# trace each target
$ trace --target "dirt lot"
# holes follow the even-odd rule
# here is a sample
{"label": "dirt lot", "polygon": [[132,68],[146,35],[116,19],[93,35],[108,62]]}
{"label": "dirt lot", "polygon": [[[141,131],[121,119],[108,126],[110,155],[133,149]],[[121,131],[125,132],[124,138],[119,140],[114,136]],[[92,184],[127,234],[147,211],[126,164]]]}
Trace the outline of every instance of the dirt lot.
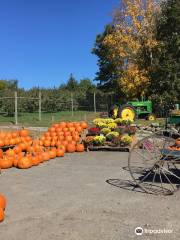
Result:
{"label": "dirt lot", "polygon": [[[3,172],[0,178],[1,181],[0,190],[8,199],[8,203],[6,211],[6,218],[4,222],[0,224],[0,240],[91,240],[158,239],[180,239],[180,191],[172,196],[163,197],[150,195],[135,191],[131,192],[131,188],[123,187],[123,181],[130,179],[129,172],[122,168],[127,166],[127,153],[97,152],[91,152],[80,154],[67,154],[64,158],[52,160],[37,167],[26,170],[11,169]],[[159,229],[168,229],[173,231],[172,233],[160,234],[152,234],[140,236],[135,236],[134,229],[139,226],[150,230]],[[110,182],[117,186],[110,185],[106,181],[110,179],[116,179]]]}

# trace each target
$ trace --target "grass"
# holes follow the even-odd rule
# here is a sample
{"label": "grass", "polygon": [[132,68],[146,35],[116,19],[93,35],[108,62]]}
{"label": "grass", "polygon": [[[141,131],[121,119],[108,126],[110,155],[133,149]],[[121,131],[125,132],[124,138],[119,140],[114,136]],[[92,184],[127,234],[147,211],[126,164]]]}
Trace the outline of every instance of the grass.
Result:
{"label": "grass", "polygon": [[[72,113],[69,111],[61,111],[63,112],[51,113],[42,113],[42,119],[40,122],[38,118],[38,113],[21,113],[18,117],[18,125],[26,126],[26,127],[30,126],[43,127],[47,127],[51,125],[52,123],[62,121],[86,121],[89,123],[91,123],[93,119],[99,117],[99,113],[90,112],[86,111],[74,111],[74,115],[72,117]],[[14,117],[6,117],[1,115],[0,118],[0,125],[14,125]],[[144,126],[150,125],[153,121],[148,121],[143,119],[139,119],[135,121],[137,122],[135,123],[141,124]],[[164,119],[157,119],[157,120],[153,122],[158,122],[160,125],[164,125],[165,122]]]}
{"label": "grass", "polygon": [[[72,117],[72,113],[68,111],[61,111],[63,112],[51,113],[42,113],[42,120],[40,121],[39,122],[38,113],[21,113],[18,117],[18,125],[29,126],[36,126],[43,127],[50,126],[52,123],[62,121],[87,121],[88,123],[92,122],[93,119],[99,116],[99,113],[95,114],[94,112],[82,111],[74,111],[74,115]],[[0,125],[13,125],[15,120],[14,117],[6,117],[1,115],[0,118]]]}

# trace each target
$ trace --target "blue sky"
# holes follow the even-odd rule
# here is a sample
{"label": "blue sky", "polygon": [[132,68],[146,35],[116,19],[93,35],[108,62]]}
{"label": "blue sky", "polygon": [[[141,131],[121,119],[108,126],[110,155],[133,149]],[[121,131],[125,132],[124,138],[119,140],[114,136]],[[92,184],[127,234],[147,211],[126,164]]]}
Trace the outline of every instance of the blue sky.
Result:
{"label": "blue sky", "polygon": [[98,70],[96,57],[90,54],[97,34],[102,32],[106,24],[111,22],[113,9],[118,5],[119,0],[30,0],[0,0],[0,8],[1,12],[0,17],[0,78],[13,79],[19,79],[19,87],[30,88],[34,86],[47,87],[59,86],[61,83],[65,83],[72,72],[78,80],[85,77],[93,79],[97,70]]}

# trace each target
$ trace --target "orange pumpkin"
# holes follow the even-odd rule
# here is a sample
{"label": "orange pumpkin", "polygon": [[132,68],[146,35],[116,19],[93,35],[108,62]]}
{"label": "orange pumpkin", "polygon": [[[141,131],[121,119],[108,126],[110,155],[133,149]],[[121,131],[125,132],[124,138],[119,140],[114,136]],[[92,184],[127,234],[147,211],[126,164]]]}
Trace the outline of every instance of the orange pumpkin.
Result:
{"label": "orange pumpkin", "polygon": [[32,162],[32,166],[36,166],[39,165],[40,162],[38,156],[36,155],[31,157]]}
{"label": "orange pumpkin", "polygon": [[2,222],[3,221],[5,216],[4,212],[2,208],[0,208],[0,222]]}
{"label": "orange pumpkin", "polygon": [[45,140],[44,142],[44,146],[47,147],[48,147],[52,144],[51,143],[49,140]]}
{"label": "orange pumpkin", "polygon": [[58,149],[60,149],[64,151],[65,153],[66,151],[66,147],[64,145],[60,145],[59,147],[58,145]]}
{"label": "orange pumpkin", "polygon": [[1,138],[0,140],[0,147],[3,147],[4,146],[4,142]]}
{"label": "orange pumpkin", "polygon": [[2,159],[0,159],[0,168],[4,169],[11,168],[13,165],[12,159],[5,157]]}
{"label": "orange pumpkin", "polygon": [[79,135],[74,135],[73,138],[74,141],[78,142],[80,139]]}
{"label": "orange pumpkin", "polygon": [[50,149],[49,154],[51,159],[55,158],[56,156],[56,152],[51,150]]}
{"label": "orange pumpkin", "polygon": [[14,150],[13,149],[9,149],[6,151],[6,155],[9,156],[14,156],[15,154]]}
{"label": "orange pumpkin", "polygon": [[0,208],[4,210],[5,210],[6,206],[6,199],[4,195],[0,194]]}
{"label": "orange pumpkin", "polygon": [[19,134],[21,137],[25,137],[29,135],[29,130],[25,129],[22,130],[21,131],[20,129]]}
{"label": "orange pumpkin", "polygon": [[21,152],[22,150],[20,146],[17,146],[13,149],[16,154]]}
{"label": "orange pumpkin", "polygon": [[62,122],[58,125],[62,128],[65,128],[66,126],[66,122]]}
{"label": "orange pumpkin", "polygon": [[10,145],[10,139],[9,138],[5,138],[4,141],[4,145],[6,146]]}
{"label": "orange pumpkin", "polygon": [[74,153],[76,150],[76,146],[73,144],[68,144],[66,148],[67,152],[70,153]]}
{"label": "orange pumpkin", "polygon": [[85,122],[81,122],[80,125],[83,129],[87,129],[88,127],[87,123]]}
{"label": "orange pumpkin", "polygon": [[66,141],[71,142],[72,140],[72,136],[66,136]]}
{"label": "orange pumpkin", "polygon": [[84,150],[84,145],[82,144],[77,144],[76,147],[76,151],[79,152],[84,152],[85,148]]}
{"label": "orange pumpkin", "polygon": [[32,160],[29,158],[25,156],[26,157],[21,157],[23,158],[19,159],[18,164],[18,168],[22,169],[26,169],[32,167]]}
{"label": "orange pumpkin", "polygon": [[56,151],[56,156],[59,157],[64,157],[65,151],[62,149],[58,148]]}
{"label": "orange pumpkin", "polygon": [[44,161],[49,161],[50,160],[50,156],[49,152],[44,152],[43,155]]}
{"label": "orange pumpkin", "polygon": [[77,126],[76,129],[77,132],[81,133],[83,129],[82,130],[81,126]]}

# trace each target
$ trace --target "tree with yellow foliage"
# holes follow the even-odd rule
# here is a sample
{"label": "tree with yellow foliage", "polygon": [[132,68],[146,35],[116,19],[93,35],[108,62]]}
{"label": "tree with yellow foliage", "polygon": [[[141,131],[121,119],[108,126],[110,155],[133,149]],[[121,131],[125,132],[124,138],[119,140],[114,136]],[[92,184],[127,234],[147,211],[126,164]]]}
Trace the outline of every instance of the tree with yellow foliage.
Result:
{"label": "tree with yellow foliage", "polygon": [[148,66],[142,66],[141,55],[141,49],[145,48],[149,57],[150,61],[152,61],[152,49],[158,44],[155,38],[155,20],[156,14],[158,10],[158,6],[157,1],[153,0],[121,0],[119,7],[115,10],[113,20],[113,31],[105,36],[102,43],[104,48],[108,49],[108,55],[106,56],[109,62],[113,62],[116,66],[116,70],[118,70],[118,74],[116,74],[116,81],[118,86],[124,93],[127,98],[138,98],[146,93],[146,91],[150,83],[148,76],[148,72],[151,64],[148,64]]}

